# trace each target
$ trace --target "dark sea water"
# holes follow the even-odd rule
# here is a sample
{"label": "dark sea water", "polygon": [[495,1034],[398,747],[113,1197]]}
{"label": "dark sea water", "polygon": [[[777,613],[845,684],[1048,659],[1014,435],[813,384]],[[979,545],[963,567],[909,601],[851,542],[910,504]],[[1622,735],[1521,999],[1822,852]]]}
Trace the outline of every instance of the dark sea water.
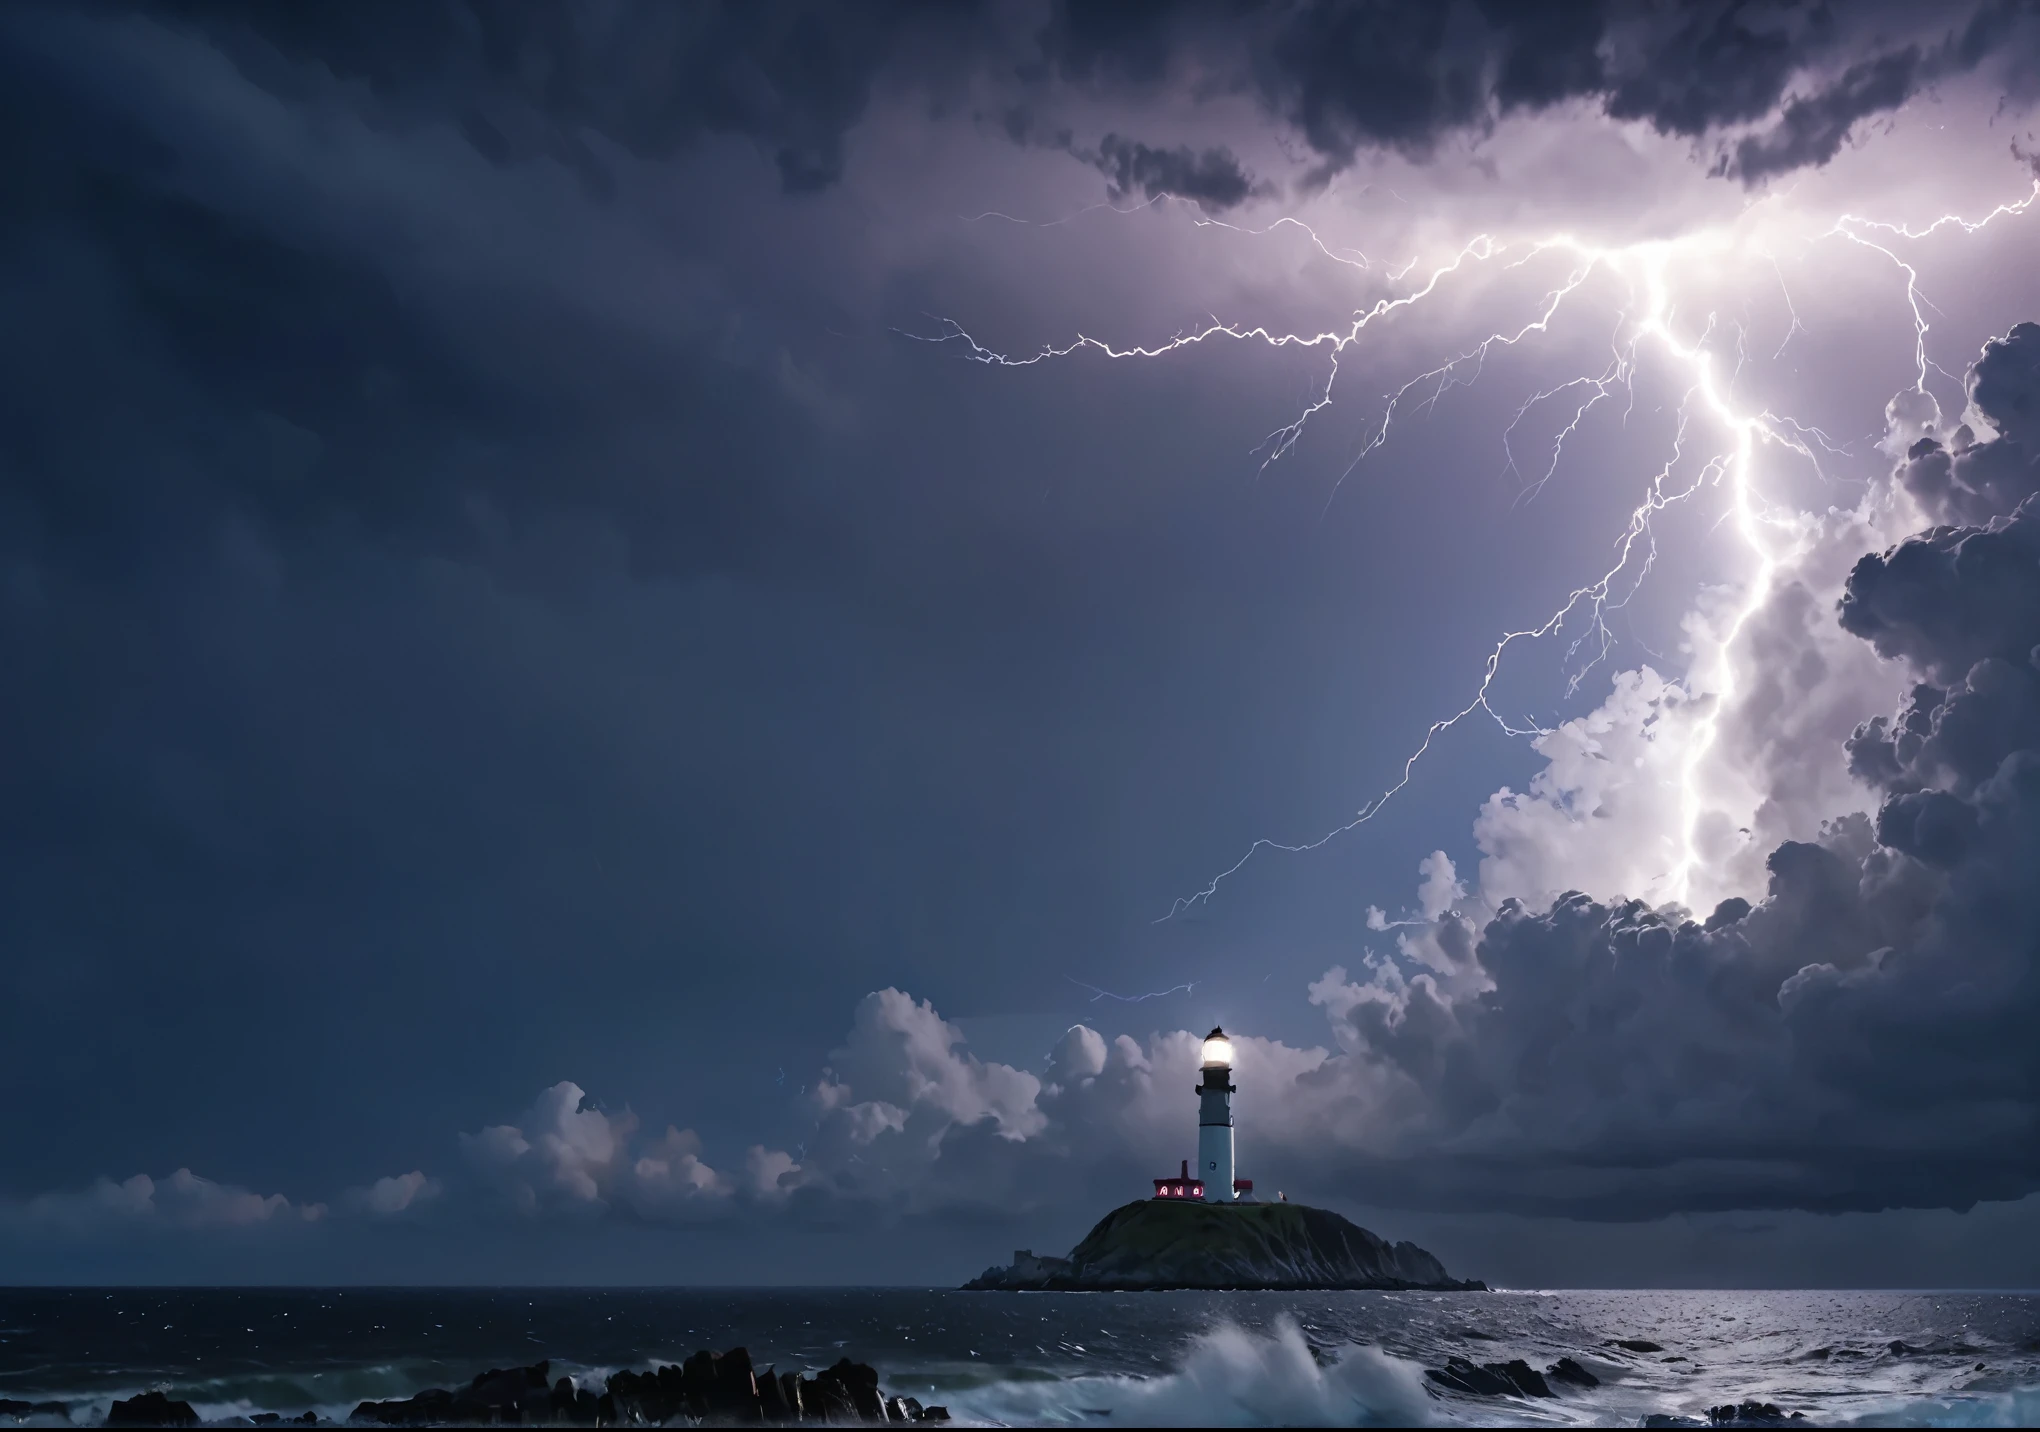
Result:
{"label": "dark sea water", "polygon": [[[1356,1425],[1409,1423],[1635,1425],[1653,1411],[1704,1416],[1707,1406],[1752,1398],[1800,1411],[1817,1425],[2031,1425],[2040,1420],[2040,1295],[1948,1292],[1509,1292],[1478,1294],[990,1294],[921,1290],[334,1290],[0,1289],[0,1397],[66,1402],[74,1422],[96,1421],[114,1399],[153,1387],[190,1402],[209,1420],[267,1411],[344,1418],[359,1401],[463,1383],[480,1370],[551,1359],[554,1373],[597,1382],[615,1369],[678,1360],[699,1347],[747,1346],[756,1362],[815,1369],[846,1355],[876,1365],[888,1390],[947,1405],[959,1421],[1024,1425]],[[1603,1379],[1600,1388],[1536,1400],[1435,1395],[1422,1372],[1454,1355],[1485,1363],[1522,1357],[1540,1369],[1568,1355]],[[1656,1341],[1662,1353],[1624,1352],[1612,1339]]]}

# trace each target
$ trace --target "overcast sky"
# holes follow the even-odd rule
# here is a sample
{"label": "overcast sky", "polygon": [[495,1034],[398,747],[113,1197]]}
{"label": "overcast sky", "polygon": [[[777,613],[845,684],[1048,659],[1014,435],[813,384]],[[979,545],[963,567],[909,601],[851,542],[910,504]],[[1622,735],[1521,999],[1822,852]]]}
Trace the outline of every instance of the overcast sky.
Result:
{"label": "overcast sky", "polygon": [[955,1282],[1021,1245],[1058,1251],[1193,1150],[1194,1034],[1221,1022],[1238,1036],[1241,1175],[1432,1247],[1458,1276],[1547,1284],[2023,1284],[2040,1281],[2040,503],[2040,203],[2040,16],[2031,5],[1223,4],[239,4],[8,6],[0,50],[0,1281]]}

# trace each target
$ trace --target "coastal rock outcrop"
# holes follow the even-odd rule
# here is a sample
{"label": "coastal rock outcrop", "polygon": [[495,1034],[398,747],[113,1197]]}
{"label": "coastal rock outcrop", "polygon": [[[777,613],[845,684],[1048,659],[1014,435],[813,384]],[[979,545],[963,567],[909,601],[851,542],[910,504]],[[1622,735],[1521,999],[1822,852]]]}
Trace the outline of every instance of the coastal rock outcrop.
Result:
{"label": "coastal rock outcrop", "polygon": [[1011,1266],[992,1268],[963,1286],[972,1290],[1119,1290],[1218,1289],[1317,1290],[1354,1289],[1454,1291],[1485,1290],[1485,1284],[1453,1280],[1434,1256],[1410,1242],[1390,1243],[1331,1211],[1291,1203],[1213,1204],[1177,1199],[1146,1199],[1124,1205],[1103,1218],[1066,1258],[1039,1258],[1023,1251]]}
{"label": "coastal rock outcrop", "polygon": [[117,1400],[112,1403],[107,1416],[106,1426],[175,1427],[198,1426],[200,1419],[189,1403],[171,1399],[161,1392],[151,1391],[126,1400]]}
{"label": "coastal rock outcrop", "polygon": [[1569,1356],[1561,1358],[1540,1374],[1523,1359],[1477,1364],[1464,1357],[1451,1357],[1444,1368],[1426,1368],[1426,1379],[1447,1390],[1478,1396],[1514,1396],[1550,1398],[1560,1395],[1551,1384],[1585,1389],[1600,1386],[1600,1379]]}
{"label": "coastal rock outcrop", "polygon": [[1555,1397],[1545,1378],[1521,1358],[1503,1363],[1475,1364],[1462,1356],[1449,1359],[1444,1369],[1426,1369],[1427,1378],[1447,1389],[1479,1396],[1518,1396],[1548,1398]]}
{"label": "coastal rock outcrop", "polygon": [[406,1399],[361,1403],[348,1419],[353,1423],[386,1426],[433,1426],[507,1423],[598,1426],[657,1425],[680,1419],[695,1422],[763,1424],[948,1421],[947,1409],[883,1393],[875,1368],[845,1358],[810,1377],[754,1367],[746,1348],[720,1353],[700,1350],[680,1364],[665,1364],[646,1371],[620,1371],[608,1377],[600,1393],[565,1376],[549,1383],[550,1363],[481,1373],[463,1390],[429,1389]]}

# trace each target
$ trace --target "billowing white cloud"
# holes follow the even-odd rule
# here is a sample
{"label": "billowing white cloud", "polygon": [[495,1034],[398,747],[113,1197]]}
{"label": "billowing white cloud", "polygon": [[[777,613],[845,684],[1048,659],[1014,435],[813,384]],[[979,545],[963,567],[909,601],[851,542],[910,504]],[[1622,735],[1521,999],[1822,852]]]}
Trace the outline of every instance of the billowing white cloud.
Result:
{"label": "billowing white cloud", "polygon": [[1648,665],[1616,674],[1611,692],[1595,711],[1562,723],[1532,743],[1546,763],[1521,793],[1504,787],[1486,802],[1475,823],[1480,893],[1492,910],[1511,898],[1540,907],[1575,889],[1605,899],[1679,900],[1704,916],[1722,899],[1762,895],[1769,853],[1784,841],[1816,839],[1826,821],[1876,809],[1878,793],[1850,772],[1842,746],[1862,719],[1893,707],[1912,678],[1837,624],[1833,615],[1853,567],[1864,552],[1889,545],[1919,526],[1913,503],[1886,485],[1853,507],[1804,520],[1796,534],[1801,551],[1773,577],[1767,597],[1725,641],[1733,616],[1728,596],[1713,592],[1686,624],[1696,670],[1712,669],[1701,657],[1717,653],[1726,678],[1671,680]]}
{"label": "billowing white cloud", "polygon": [[790,1155],[758,1146],[749,1149],[741,1175],[729,1175],[704,1162],[702,1140],[692,1131],[669,1126],[658,1139],[637,1141],[638,1119],[629,1110],[614,1115],[584,1105],[587,1097],[581,1087],[567,1080],[546,1089],[516,1123],[492,1126],[459,1137],[474,1191],[527,1217],[597,1218],[614,1215],[654,1222],[679,1221],[719,1215],[745,1203],[782,1201],[801,1181],[802,1169]]}

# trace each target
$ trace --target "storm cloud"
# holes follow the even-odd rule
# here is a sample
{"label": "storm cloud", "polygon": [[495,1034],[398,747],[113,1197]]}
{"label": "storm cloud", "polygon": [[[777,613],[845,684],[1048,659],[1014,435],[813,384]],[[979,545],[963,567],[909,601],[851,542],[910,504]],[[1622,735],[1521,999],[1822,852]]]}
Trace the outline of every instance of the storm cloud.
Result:
{"label": "storm cloud", "polygon": [[[368,3],[329,15],[221,0],[178,0],[136,8],[211,38],[261,83],[296,99],[322,74],[361,91],[359,102],[379,125],[449,121],[491,163],[558,160],[599,196],[613,184],[596,139],[643,158],[664,158],[707,136],[742,136],[769,154],[788,192],[814,192],[841,179],[846,139],[884,88],[913,92],[939,114],[988,91],[1031,129],[1073,96],[1139,100],[1179,86],[1198,96],[1244,94],[1300,137],[1315,159],[1296,178],[1318,185],[1376,147],[1421,153],[1454,134],[1477,134],[1507,116],[1577,103],[1711,146],[1718,172],[1751,184],[1832,159],[1859,123],[1894,110],[1932,83],[1994,65],[2012,75],[2030,71],[2040,25],[2020,0],[1986,0],[1951,11],[1877,4],[1837,8],[1812,0],[1755,7],[1726,0],[1676,7],[1623,3],[1336,4],[1226,6],[1191,0],[1133,6],[1064,0],[1019,7],[930,5],[898,0],[832,5],[796,0],[673,8],[644,2],[581,10],[533,0],[504,5]],[[1105,172],[1116,193],[1165,191],[1236,205],[1248,189],[1235,160],[1221,151],[1111,134],[1075,151]]]}

